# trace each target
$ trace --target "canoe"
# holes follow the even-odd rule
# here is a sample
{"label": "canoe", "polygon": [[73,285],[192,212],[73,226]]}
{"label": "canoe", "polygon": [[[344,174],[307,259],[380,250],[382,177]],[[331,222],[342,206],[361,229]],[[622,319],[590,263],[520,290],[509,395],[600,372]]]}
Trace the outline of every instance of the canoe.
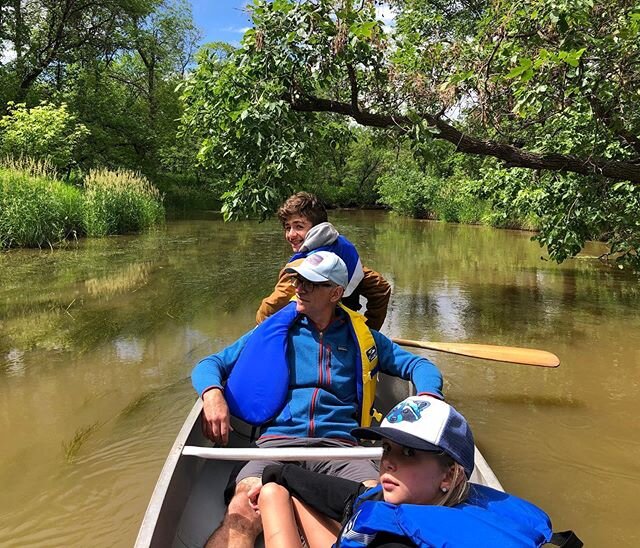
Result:
{"label": "canoe", "polygon": [[[232,422],[234,431],[231,435],[228,448],[212,448],[212,443],[203,437],[200,421],[202,402],[198,399],[185,421],[171,449],[158,479],[142,522],[135,544],[135,548],[201,548],[221,520],[224,513],[223,491],[236,460],[247,460],[246,456],[250,442],[250,427],[244,423]],[[502,490],[500,483],[477,447],[475,457],[475,467],[471,481]],[[388,382],[379,384],[386,387],[386,406],[383,398],[376,405],[379,410],[389,410],[393,404],[409,395],[406,382]],[[359,458],[372,458],[380,453],[380,448],[349,448],[350,455],[360,450]],[[310,450],[288,448],[290,460],[300,460],[292,452]],[[223,453],[222,458],[209,458],[216,452]],[[334,449],[321,449],[331,453]]]}

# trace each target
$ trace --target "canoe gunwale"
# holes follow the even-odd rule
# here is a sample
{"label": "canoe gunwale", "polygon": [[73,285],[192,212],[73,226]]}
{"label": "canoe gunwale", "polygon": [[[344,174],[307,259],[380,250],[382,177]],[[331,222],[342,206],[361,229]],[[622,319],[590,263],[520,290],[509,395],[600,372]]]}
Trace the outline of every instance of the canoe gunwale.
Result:
{"label": "canoe gunwale", "polygon": [[242,449],[219,447],[205,447],[188,445],[183,447],[182,455],[193,456],[205,459],[218,460],[244,461],[259,460],[290,461],[323,461],[352,459],[376,460],[382,457],[382,447],[348,447],[344,448],[330,447],[292,447],[270,448],[246,448]]}
{"label": "canoe gunwale", "polygon": [[146,510],[135,544],[135,548],[139,548],[151,546],[154,538],[158,536],[159,529],[158,524],[161,513],[169,501],[167,494],[172,486],[176,481],[176,470],[183,456],[183,449],[197,426],[202,409],[202,401],[199,397],[195,403],[181,428],[163,466]]}

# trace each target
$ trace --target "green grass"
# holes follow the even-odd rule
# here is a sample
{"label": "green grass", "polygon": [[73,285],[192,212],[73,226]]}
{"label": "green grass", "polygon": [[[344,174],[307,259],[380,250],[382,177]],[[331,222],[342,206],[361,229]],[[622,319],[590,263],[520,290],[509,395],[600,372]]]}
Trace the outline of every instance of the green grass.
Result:
{"label": "green grass", "polygon": [[83,234],[82,221],[83,198],[80,190],[57,179],[45,164],[40,164],[26,160],[14,161],[0,161],[0,247],[36,247],[51,246],[66,239],[75,238]]}
{"label": "green grass", "polygon": [[100,427],[100,422],[95,422],[95,423],[79,428],[75,433],[72,439],[68,442],[63,442],[62,444],[65,460],[70,463],[74,460],[83,445],[94,431]]}
{"label": "green grass", "polygon": [[149,181],[139,174],[123,170],[112,171],[104,170],[91,171],[83,180],[84,187],[59,180],[48,164],[22,159],[17,160],[5,159],[0,161],[0,248],[23,247],[50,247],[70,239],[75,239],[84,235],[100,236],[138,232],[164,221],[165,213],[161,194]]}
{"label": "green grass", "polygon": [[88,236],[101,236],[134,232],[139,232],[163,221],[165,212],[162,197],[157,189],[142,175],[125,170],[110,171],[106,170],[92,170],[84,180],[85,194],[84,225]]}

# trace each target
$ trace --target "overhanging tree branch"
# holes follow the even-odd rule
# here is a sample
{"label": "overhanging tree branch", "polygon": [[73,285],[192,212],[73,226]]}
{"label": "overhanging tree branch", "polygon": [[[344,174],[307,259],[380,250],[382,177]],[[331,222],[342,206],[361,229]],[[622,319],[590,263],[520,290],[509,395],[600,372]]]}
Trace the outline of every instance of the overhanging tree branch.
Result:
{"label": "overhanging tree branch", "polygon": [[[569,154],[530,152],[511,145],[477,138],[462,132],[440,118],[429,113],[420,115],[430,126],[436,128],[439,132],[432,137],[445,140],[455,145],[458,152],[494,157],[505,162],[508,167],[518,167],[532,169],[541,169],[575,173],[583,175],[597,175],[619,180],[627,180],[635,184],[640,184],[640,166],[630,162],[605,160],[601,158],[585,157]],[[400,114],[395,115],[374,113],[354,108],[352,104],[310,96],[300,97],[287,96],[286,99],[294,111],[303,112],[332,112],[350,117],[363,126],[382,128],[394,128],[402,133],[407,133],[414,124],[408,116]]]}

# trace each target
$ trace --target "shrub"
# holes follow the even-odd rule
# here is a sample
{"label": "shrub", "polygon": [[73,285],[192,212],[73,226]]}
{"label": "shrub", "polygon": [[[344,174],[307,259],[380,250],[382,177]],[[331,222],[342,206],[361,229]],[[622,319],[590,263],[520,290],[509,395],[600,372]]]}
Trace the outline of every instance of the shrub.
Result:
{"label": "shrub", "polygon": [[56,179],[51,170],[46,164],[26,161],[12,162],[6,160],[0,163],[0,246],[5,248],[17,246],[24,247],[40,247],[44,245],[51,246],[68,238],[82,235],[82,196],[79,189]]}
{"label": "shrub", "polygon": [[422,218],[430,218],[450,222],[458,222],[472,224],[486,222],[491,212],[491,203],[477,196],[475,192],[476,182],[459,173],[455,173],[448,176],[441,175],[432,170],[425,173],[417,166],[409,164],[408,166],[398,167],[378,178],[378,187],[381,197],[381,202],[400,214]]}
{"label": "shrub", "polygon": [[422,218],[433,216],[433,207],[437,191],[436,186],[437,182],[434,178],[426,176],[416,167],[406,166],[391,170],[378,178],[378,188],[381,203],[386,205],[396,212],[404,215]]}
{"label": "shrub", "polygon": [[473,182],[463,177],[456,176],[452,176],[445,179],[438,180],[437,191],[433,206],[435,215],[439,220],[469,224],[474,224],[484,222],[491,210],[489,202],[481,199],[473,194]]}
{"label": "shrub", "polygon": [[0,119],[0,151],[5,155],[16,158],[23,157],[33,158],[37,161],[45,161],[58,171],[67,170],[72,166],[82,143],[89,132],[85,126],[76,122],[75,116],[68,112],[65,104],[58,106],[46,103],[29,109],[22,103],[18,104],[8,103],[8,113]]}
{"label": "shrub", "polygon": [[156,188],[142,175],[125,170],[110,171],[106,170],[92,170],[85,179],[85,200],[84,223],[87,234],[91,236],[100,236],[140,231],[164,221],[164,209],[162,196]]}

